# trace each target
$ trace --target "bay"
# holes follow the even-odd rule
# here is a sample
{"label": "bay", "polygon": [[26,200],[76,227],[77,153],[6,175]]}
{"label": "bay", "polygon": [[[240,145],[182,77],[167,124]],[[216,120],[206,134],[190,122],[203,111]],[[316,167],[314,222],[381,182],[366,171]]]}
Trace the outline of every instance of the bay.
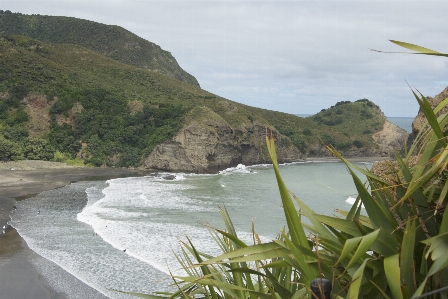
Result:
{"label": "bay", "polygon": [[[256,230],[265,241],[273,240],[285,224],[281,202],[271,165],[248,167],[240,165],[215,175],[169,174],[173,180],[165,179],[168,174],[160,173],[145,177],[125,178],[102,181],[74,183],[66,187],[41,193],[35,197],[19,202],[10,222],[34,251],[72,275],[107,298],[132,298],[113,289],[149,293],[166,290],[171,281],[169,273],[181,273],[172,253],[179,251],[179,242],[189,237],[200,250],[212,254],[219,254],[219,249],[210,238],[206,224],[223,229],[218,207],[226,207],[241,238],[251,243],[251,226],[254,221]],[[356,190],[343,163],[311,162],[282,165],[280,169],[287,187],[318,213],[331,215],[336,207],[347,210],[352,206],[346,202],[349,197],[356,197]],[[69,298],[83,298],[88,291],[81,287],[75,289],[58,285]],[[49,281],[58,281],[54,271],[44,271]],[[359,163],[370,169],[371,163]]]}

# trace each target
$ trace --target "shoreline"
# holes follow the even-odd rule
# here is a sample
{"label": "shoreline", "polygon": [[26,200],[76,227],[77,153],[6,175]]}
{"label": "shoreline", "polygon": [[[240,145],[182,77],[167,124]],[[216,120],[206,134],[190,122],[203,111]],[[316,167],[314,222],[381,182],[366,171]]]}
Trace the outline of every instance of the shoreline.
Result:
{"label": "shoreline", "polygon": [[16,202],[36,195],[44,191],[56,189],[81,180],[105,180],[114,178],[134,176],[141,176],[149,174],[151,170],[138,169],[134,170],[130,169],[101,168],[87,167],[75,167],[60,163],[39,161],[19,161],[13,162],[0,163],[0,187],[2,191],[0,195],[0,227],[7,227],[4,234],[0,234],[0,274],[3,278],[0,289],[0,298],[46,299],[50,298],[57,299],[63,299],[67,298],[66,294],[54,290],[43,274],[41,274],[34,264],[36,260],[48,262],[53,266],[57,266],[39,256],[29,248],[25,241],[14,228],[6,226]]}
{"label": "shoreline", "polygon": [[[15,162],[0,162],[0,187],[2,191],[0,195],[0,228],[6,226],[16,202],[35,196],[44,191],[60,188],[75,182],[85,180],[106,180],[114,178],[147,175],[155,171],[147,169],[125,169],[70,166],[62,163],[39,161],[19,161]],[[43,274],[39,273],[33,261],[42,258],[29,248],[25,241],[14,228],[8,227],[4,234],[0,234],[0,275],[7,278],[0,288],[0,298],[47,299],[45,298],[64,299],[68,298],[65,294],[54,290]],[[303,162],[341,162],[337,157],[309,157]],[[349,162],[373,162],[388,159],[388,157],[366,157],[362,158],[348,158]],[[58,267],[50,261],[44,260],[49,263],[54,267]]]}
{"label": "shoreline", "polygon": [[[347,161],[355,163],[356,162],[371,162],[371,163],[379,161],[388,160],[392,160],[392,158],[388,157],[382,157],[378,156],[380,157],[356,157],[346,158],[344,157]],[[341,160],[336,157],[307,157],[304,162],[342,162]]]}

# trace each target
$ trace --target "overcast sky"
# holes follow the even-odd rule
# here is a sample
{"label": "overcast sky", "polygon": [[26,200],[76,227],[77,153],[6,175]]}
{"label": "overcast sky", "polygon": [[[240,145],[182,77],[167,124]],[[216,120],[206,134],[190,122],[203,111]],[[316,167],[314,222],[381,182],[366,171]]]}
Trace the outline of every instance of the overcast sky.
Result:
{"label": "overcast sky", "polygon": [[171,52],[182,68],[197,78],[203,89],[237,102],[263,108],[296,114],[313,114],[340,101],[354,101],[365,97],[378,104],[387,116],[415,116],[419,108],[406,82],[428,96],[434,96],[448,86],[448,58],[400,54],[385,54],[369,51],[373,49],[389,51],[407,51],[387,41],[393,39],[418,44],[444,53],[448,52],[448,27],[447,23],[448,1],[317,1],[220,1],[210,0],[206,1],[96,0],[62,0],[50,1],[28,0],[0,0],[0,9],[27,14],[70,16],[123,27]]}

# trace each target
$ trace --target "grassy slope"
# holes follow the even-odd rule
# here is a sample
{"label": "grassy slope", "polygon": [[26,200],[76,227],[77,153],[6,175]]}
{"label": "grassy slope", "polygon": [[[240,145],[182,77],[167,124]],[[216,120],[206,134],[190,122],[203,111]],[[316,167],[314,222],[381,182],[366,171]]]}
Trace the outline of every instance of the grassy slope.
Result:
{"label": "grassy slope", "polygon": [[168,52],[163,50],[157,45],[141,38],[119,26],[112,26],[90,21],[69,17],[44,16],[40,15],[24,15],[17,13],[0,13],[0,31],[7,34],[22,35],[43,41],[53,43],[77,44],[116,60],[140,68],[149,69],[182,81],[199,86],[197,80],[191,75],[181,69],[173,56]]}
{"label": "grassy slope", "polygon": [[341,150],[345,150],[354,145],[357,147],[366,147],[370,148],[375,146],[372,140],[371,136],[373,133],[381,130],[386,119],[384,115],[379,108],[372,102],[366,99],[362,99],[354,102],[340,102],[328,109],[324,109],[320,112],[310,118],[317,124],[322,127],[330,127],[336,130],[339,134],[339,140],[336,140],[336,146]]}

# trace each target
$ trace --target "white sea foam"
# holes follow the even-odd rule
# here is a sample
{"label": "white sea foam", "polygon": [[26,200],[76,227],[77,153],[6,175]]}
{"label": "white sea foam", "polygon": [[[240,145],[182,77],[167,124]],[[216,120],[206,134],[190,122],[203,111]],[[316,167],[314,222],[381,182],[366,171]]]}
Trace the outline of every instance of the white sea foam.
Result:
{"label": "white sea foam", "polygon": [[[248,167],[240,165],[217,174],[209,175],[158,173],[145,177],[116,179],[105,182],[81,182],[59,191],[55,190],[36,200],[30,199],[18,203],[17,215],[13,215],[13,222],[33,250],[52,261],[110,298],[124,298],[109,290],[116,289],[140,292],[163,291],[170,282],[162,280],[168,277],[168,269],[180,274],[172,252],[178,250],[179,242],[188,236],[199,250],[213,255],[221,253],[203,223],[208,222],[215,227],[222,228],[218,206],[227,208],[239,236],[248,244],[252,244],[251,219],[258,218],[256,228],[265,242],[275,237],[284,224],[284,216],[271,165],[257,165]],[[334,197],[356,192],[350,177],[341,163],[317,164],[303,163],[299,165],[288,165],[281,170],[288,187],[318,213],[340,207]],[[84,199],[70,199],[75,195]],[[35,212],[41,210],[40,216]]]}
{"label": "white sea foam", "polygon": [[[356,198],[352,197],[353,196],[349,196],[346,200],[347,203],[351,205],[352,205],[356,202]],[[364,208],[364,206],[365,205],[361,204],[361,207]]]}
{"label": "white sea foam", "polygon": [[203,202],[190,198],[179,196],[177,192],[191,188],[190,186],[169,181],[162,181],[152,177],[143,177],[145,178],[117,179],[108,181],[109,186],[102,191],[104,197],[85,207],[82,212],[77,215],[77,219],[90,225],[96,233],[105,241],[121,251],[126,249],[126,253],[147,263],[167,274],[176,267],[176,263],[172,264],[173,258],[172,250],[178,247],[179,238],[187,235],[193,239],[199,239],[201,243],[212,250],[214,244],[206,244],[208,239],[208,233],[206,228],[187,225],[181,221],[177,223],[171,223],[169,218],[178,215],[178,217],[188,217],[188,213],[203,211],[207,212],[216,211],[216,207],[205,206]]}
{"label": "white sea foam", "polygon": [[219,172],[219,174],[226,175],[236,173],[245,173],[243,174],[254,172],[243,164],[239,164],[235,167],[228,168]]}

